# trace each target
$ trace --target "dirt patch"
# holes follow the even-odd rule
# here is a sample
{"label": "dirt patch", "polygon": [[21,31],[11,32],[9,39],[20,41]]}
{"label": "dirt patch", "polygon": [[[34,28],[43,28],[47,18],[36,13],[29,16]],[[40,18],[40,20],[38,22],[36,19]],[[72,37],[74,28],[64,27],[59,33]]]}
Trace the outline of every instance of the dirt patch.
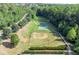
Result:
{"label": "dirt patch", "polygon": [[32,33],[31,37],[34,39],[43,39],[48,38],[48,34],[47,33],[39,32],[35,32],[33,33]]}

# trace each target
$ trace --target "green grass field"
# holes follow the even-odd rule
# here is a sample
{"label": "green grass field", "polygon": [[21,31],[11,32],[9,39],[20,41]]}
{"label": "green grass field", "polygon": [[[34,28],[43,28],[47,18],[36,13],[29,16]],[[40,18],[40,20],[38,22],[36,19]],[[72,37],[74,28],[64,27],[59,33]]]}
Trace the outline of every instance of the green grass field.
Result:
{"label": "green grass field", "polygon": [[[45,50],[43,49],[48,50],[46,49],[50,50],[48,49],[59,50],[65,50],[66,47],[60,36],[57,34],[56,33],[54,29],[52,32],[49,30],[44,30],[46,31],[42,30],[44,31],[40,30],[38,30],[36,31],[31,34],[30,41],[30,49],[35,50],[35,49],[38,50]],[[54,31],[54,32],[53,33],[53,31]]]}

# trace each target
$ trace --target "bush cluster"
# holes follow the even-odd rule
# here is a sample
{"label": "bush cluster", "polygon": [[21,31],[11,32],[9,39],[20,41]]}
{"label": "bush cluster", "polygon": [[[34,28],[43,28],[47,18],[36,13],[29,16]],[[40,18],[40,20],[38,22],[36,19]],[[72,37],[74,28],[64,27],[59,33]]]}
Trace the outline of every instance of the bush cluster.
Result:
{"label": "bush cluster", "polygon": [[19,43],[19,39],[20,40],[16,34],[12,34],[11,37],[11,44],[12,42],[13,46],[15,46]]}

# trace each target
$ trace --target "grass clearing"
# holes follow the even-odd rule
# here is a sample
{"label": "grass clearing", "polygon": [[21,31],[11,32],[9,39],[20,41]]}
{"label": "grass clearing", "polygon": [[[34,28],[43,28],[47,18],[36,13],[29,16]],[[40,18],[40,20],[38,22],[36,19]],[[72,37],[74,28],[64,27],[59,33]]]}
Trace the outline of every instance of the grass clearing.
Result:
{"label": "grass clearing", "polygon": [[[53,50],[65,50],[65,48],[66,46],[65,46],[64,42],[62,41],[62,39],[59,39],[59,37],[56,36],[54,36],[54,34],[51,33],[48,33],[48,32],[34,32],[34,33],[33,32],[30,39],[30,49],[34,49],[34,50],[41,50],[44,49],[44,50],[47,50],[48,49],[49,50],[49,49],[53,49]],[[37,33],[35,34],[35,33]],[[34,35],[36,35],[34,36]],[[36,37],[35,37],[36,36]]]}

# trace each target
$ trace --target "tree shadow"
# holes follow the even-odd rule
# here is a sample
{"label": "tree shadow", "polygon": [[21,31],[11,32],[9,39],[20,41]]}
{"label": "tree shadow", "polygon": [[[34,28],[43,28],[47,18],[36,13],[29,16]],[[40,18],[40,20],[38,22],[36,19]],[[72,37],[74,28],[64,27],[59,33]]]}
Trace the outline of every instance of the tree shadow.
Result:
{"label": "tree shadow", "polygon": [[40,25],[38,26],[46,27],[49,31],[50,29],[50,33],[54,36],[59,37],[61,36],[57,33],[57,29],[54,27],[55,26],[48,21],[44,21],[40,20]]}
{"label": "tree shadow", "polygon": [[4,47],[5,46],[7,48],[14,48],[14,45],[12,43],[8,42],[4,42],[2,43]]}
{"label": "tree shadow", "polygon": [[51,31],[49,32],[53,34],[53,36],[60,37],[60,36],[57,32],[57,30],[54,26],[54,25],[48,22],[48,29]]}

